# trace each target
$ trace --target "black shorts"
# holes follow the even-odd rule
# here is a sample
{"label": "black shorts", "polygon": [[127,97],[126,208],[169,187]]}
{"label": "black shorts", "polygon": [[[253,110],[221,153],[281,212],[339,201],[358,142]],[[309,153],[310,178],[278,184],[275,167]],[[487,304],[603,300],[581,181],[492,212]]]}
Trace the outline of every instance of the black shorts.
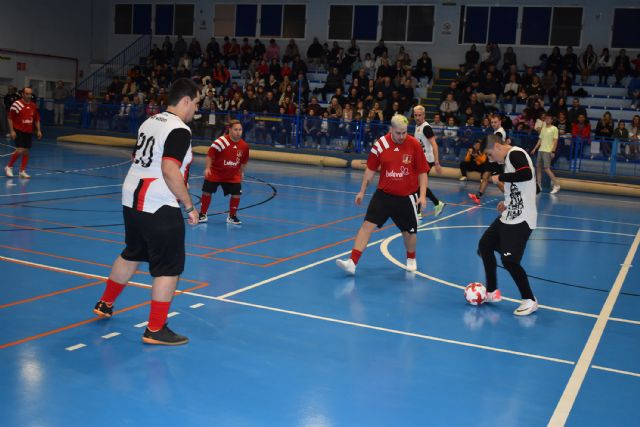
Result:
{"label": "black shorts", "polygon": [[381,228],[390,217],[398,228],[403,232],[407,232],[411,234],[417,233],[418,226],[417,211],[418,193],[407,196],[397,196],[388,194],[378,189],[374,194],[369,204],[365,218],[365,220],[375,224]]}
{"label": "black shorts", "polygon": [[236,195],[238,196],[242,194],[242,190],[241,183],[233,183],[217,182],[213,182],[205,180],[203,184],[202,191],[206,193],[215,193],[220,185],[223,190],[225,196],[230,195]]}
{"label": "black shorts", "polygon": [[32,145],[32,133],[21,132],[21,131],[16,130],[15,133],[16,133],[16,137],[15,142],[16,148],[22,148],[31,149]]}
{"label": "black shorts", "polygon": [[487,162],[484,164],[483,173],[488,172],[492,175],[498,175],[502,174],[504,170],[504,166],[496,162]]}
{"label": "black shorts", "polygon": [[128,261],[149,262],[149,271],[152,277],[169,276],[178,276],[183,272],[185,261],[185,229],[184,220],[180,209],[168,206],[163,206],[154,214],[138,211],[123,205],[123,214],[125,226],[125,238],[126,246],[121,254],[122,258]]}
{"label": "black shorts", "polygon": [[527,223],[523,222],[518,224],[504,224],[498,217],[484,233],[479,242],[479,247],[490,248],[500,253],[503,262],[510,262],[519,264],[524,254],[528,240],[532,232]]}
{"label": "black shorts", "polygon": [[429,170],[427,174],[429,175],[431,171],[435,166],[435,162],[428,162],[429,168]]}

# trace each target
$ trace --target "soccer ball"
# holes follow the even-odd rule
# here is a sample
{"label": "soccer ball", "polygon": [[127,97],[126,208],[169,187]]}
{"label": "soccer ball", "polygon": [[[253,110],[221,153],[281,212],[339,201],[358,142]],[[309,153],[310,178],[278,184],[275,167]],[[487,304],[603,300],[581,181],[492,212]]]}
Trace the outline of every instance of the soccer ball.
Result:
{"label": "soccer ball", "polygon": [[464,294],[465,298],[469,304],[474,305],[479,305],[483,303],[486,299],[486,289],[482,283],[474,282],[467,285],[464,290]]}

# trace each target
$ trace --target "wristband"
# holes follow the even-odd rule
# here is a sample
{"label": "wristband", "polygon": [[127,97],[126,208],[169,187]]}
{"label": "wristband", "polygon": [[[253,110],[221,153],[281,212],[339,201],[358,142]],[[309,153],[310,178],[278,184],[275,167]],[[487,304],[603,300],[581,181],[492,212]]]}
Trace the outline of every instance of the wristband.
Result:
{"label": "wristband", "polygon": [[194,209],[194,206],[192,206],[188,208],[185,208],[185,213],[187,213],[187,214],[193,211],[194,211],[195,207]]}

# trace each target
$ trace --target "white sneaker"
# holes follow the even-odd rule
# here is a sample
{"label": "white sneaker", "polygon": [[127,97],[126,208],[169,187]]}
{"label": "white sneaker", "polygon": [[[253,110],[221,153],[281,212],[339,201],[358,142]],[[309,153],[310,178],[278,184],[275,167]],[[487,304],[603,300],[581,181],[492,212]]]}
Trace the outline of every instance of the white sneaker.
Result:
{"label": "white sneaker", "polygon": [[465,176],[461,176],[459,179],[459,181],[464,182],[465,180],[466,182],[468,178]]}
{"label": "white sneaker", "polygon": [[14,175],[11,167],[7,166],[6,166],[4,170],[7,177],[14,177]]}
{"label": "white sneaker", "polygon": [[435,206],[434,213],[434,217],[438,217],[442,212],[446,204],[442,201],[439,201],[438,205]]}
{"label": "white sneaker", "polygon": [[557,184],[553,186],[551,192],[550,190],[550,194],[555,194],[559,192],[561,188],[559,184],[558,186]]}
{"label": "white sneaker", "polygon": [[207,214],[200,213],[199,216],[198,223],[206,223],[208,221],[208,217]]}
{"label": "white sneaker", "polygon": [[496,291],[491,292],[487,292],[485,302],[500,302],[502,299],[501,293],[499,289],[494,290]]}
{"label": "white sneaker", "polygon": [[23,170],[24,171],[20,171],[19,176],[20,178],[27,179],[31,178],[31,177],[27,172]]}
{"label": "white sneaker", "polygon": [[406,270],[412,272],[418,271],[417,270],[417,262],[415,258],[407,258],[406,266]]}
{"label": "white sneaker", "polygon": [[523,299],[519,307],[513,312],[514,315],[521,316],[526,316],[531,314],[536,311],[537,311],[538,307],[538,301],[529,299]]}
{"label": "white sneaker", "polygon": [[356,266],[352,259],[348,258],[350,259],[345,260],[337,259],[336,261],[336,265],[346,273],[349,275],[355,275]]}

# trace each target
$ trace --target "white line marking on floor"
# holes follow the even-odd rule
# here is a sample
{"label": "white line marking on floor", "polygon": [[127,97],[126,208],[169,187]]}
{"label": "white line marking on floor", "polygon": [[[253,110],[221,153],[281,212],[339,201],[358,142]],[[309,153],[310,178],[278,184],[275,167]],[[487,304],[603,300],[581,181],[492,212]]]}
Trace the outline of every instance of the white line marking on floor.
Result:
{"label": "white line marking on floor", "polygon": [[[584,348],[560,399],[549,422],[549,426],[564,426],[568,418],[581,387],[606,326],[629,270],[629,267],[622,267],[619,272],[598,317]],[[630,265],[634,258],[640,243],[640,229],[638,229],[636,236],[631,246],[623,264]]]}
{"label": "white line marking on floor", "polygon": [[68,351],[73,351],[86,347],[86,345],[82,343],[77,344],[66,348],[64,349]]}
{"label": "white line marking on floor", "polygon": [[111,185],[91,186],[85,187],[81,187],[61,189],[50,190],[34,192],[15,193],[9,194],[0,195],[0,197],[6,197],[19,196],[40,194],[53,193],[65,192],[82,190],[103,188],[120,187],[123,185],[121,184],[113,184]]}
{"label": "white line marking on floor", "polygon": [[[218,298],[227,298],[267,284],[288,276],[307,270],[314,267],[339,258],[346,255],[350,254],[351,250],[345,252],[320,260],[270,278],[222,295]],[[469,208],[446,216],[429,222],[421,226],[422,227],[437,223],[467,212],[476,209],[476,205]],[[366,247],[370,247],[378,244],[386,240],[383,238],[369,243]]]}
{"label": "white line marking on floor", "polygon": [[199,308],[205,305],[202,303],[196,303],[198,304],[194,304],[190,306],[190,308],[195,309]]}
{"label": "white line marking on floor", "polygon": [[168,314],[167,317],[170,318],[180,314],[179,312],[172,312]]}
{"label": "white line marking on floor", "polygon": [[118,332],[113,332],[102,336],[102,338],[106,340],[106,339],[110,339],[120,335],[122,334]]}
{"label": "white line marking on floor", "polygon": [[638,377],[640,378],[640,373],[636,373],[634,372],[621,370],[594,365],[592,365],[591,368],[604,371],[620,374],[631,376]]}
{"label": "white line marking on floor", "polygon": [[139,328],[146,327],[148,325],[148,321],[144,321],[146,322],[139,323],[135,325],[134,326],[134,327]]}

